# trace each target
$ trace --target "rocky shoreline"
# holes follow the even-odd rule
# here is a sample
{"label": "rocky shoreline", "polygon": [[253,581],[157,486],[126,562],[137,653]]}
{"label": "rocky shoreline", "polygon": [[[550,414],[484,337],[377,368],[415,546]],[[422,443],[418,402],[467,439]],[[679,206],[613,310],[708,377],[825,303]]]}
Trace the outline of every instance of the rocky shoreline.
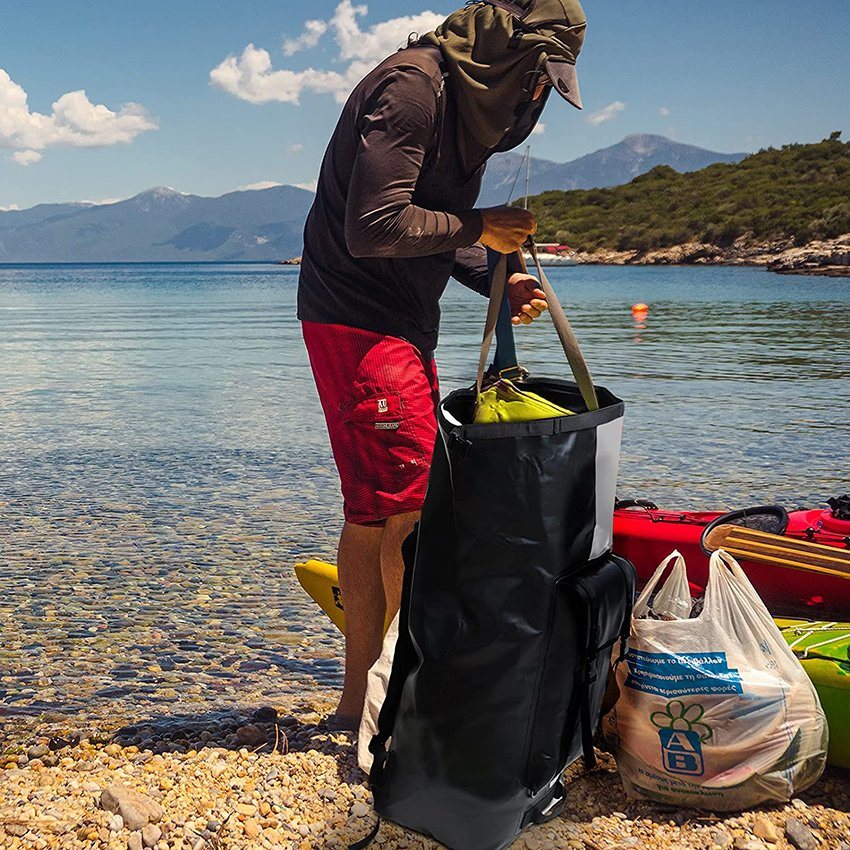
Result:
{"label": "rocky shoreline", "polygon": [[578,264],[617,265],[742,265],[763,266],[771,271],[788,274],[805,274],[835,276],[850,276],[850,233],[835,239],[811,242],[804,246],[794,246],[792,239],[766,243],[753,243],[743,238],[727,247],[701,243],[689,243],[648,251],[617,251],[604,249],[591,252],[577,252],[574,257]]}
{"label": "rocky shoreline", "polygon": [[[289,697],[282,704],[220,715],[178,715],[102,731],[81,741],[72,733],[35,736],[8,747],[0,758],[0,848],[84,850],[308,850],[344,847],[367,834],[374,822],[370,792],[357,764],[353,737],[329,731],[324,721],[336,695],[330,691],[308,698]],[[850,850],[850,777],[845,771],[829,770],[816,786],[790,804],[722,817],[629,800],[625,795],[612,756],[600,752],[600,767],[588,773],[578,764],[567,773],[567,809],[559,819],[526,831],[513,847],[523,850],[788,850]],[[383,826],[375,846],[403,850],[438,850],[436,842],[388,823]]]}

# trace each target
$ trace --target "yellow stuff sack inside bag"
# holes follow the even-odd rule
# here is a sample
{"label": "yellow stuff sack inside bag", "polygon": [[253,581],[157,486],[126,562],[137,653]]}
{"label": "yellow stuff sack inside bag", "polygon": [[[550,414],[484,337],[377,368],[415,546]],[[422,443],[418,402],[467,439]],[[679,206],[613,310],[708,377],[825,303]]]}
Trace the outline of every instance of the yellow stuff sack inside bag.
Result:
{"label": "yellow stuff sack inside bag", "polygon": [[574,415],[574,412],[555,404],[532,392],[521,390],[511,380],[503,379],[479,394],[473,424],[489,424],[526,421],[559,417],[567,415]]}

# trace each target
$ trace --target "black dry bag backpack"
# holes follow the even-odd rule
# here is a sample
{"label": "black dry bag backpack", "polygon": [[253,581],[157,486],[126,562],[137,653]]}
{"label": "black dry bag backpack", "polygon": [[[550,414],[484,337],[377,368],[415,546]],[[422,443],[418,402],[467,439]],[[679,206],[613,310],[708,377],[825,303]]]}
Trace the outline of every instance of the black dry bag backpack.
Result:
{"label": "black dry bag backpack", "polygon": [[[510,844],[525,827],[555,817],[564,808],[563,769],[583,753],[593,763],[592,737],[598,721],[613,651],[622,650],[628,630],[635,583],[633,566],[611,553],[613,511],[624,403],[603,387],[595,387],[562,309],[538,262],[539,276],[576,382],[549,378],[521,379],[521,386],[576,414],[518,423],[472,424],[477,387],[453,392],[440,404],[438,436],[419,531],[405,546],[405,583],[398,640],[388,690],[370,748],[375,760],[370,776],[377,814],[461,850],[497,850]],[[496,372],[517,366],[505,293],[505,257],[491,261],[491,297],[479,371],[479,387],[493,332],[498,323]]]}

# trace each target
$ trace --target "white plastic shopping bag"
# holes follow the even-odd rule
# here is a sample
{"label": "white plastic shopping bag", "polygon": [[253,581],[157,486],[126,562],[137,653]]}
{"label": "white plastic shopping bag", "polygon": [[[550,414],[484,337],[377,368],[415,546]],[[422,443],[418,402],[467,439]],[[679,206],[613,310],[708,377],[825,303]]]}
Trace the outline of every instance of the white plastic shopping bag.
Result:
{"label": "white plastic shopping bag", "polygon": [[367,673],[367,686],[363,713],[358,734],[358,764],[363,771],[370,773],[373,757],[368,747],[377,730],[378,717],[386,694],[399,632],[399,614],[395,615],[384,638],[381,655]]}
{"label": "white plastic shopping bag", "polygon": [[[738,563],[724,551],[713,553],[702,611],[690,618],[691,601],[683,557],[676,551],[663,561],[635,603],[628,655],[616,670],[621,697],[606,721],[606,734],[615,747],[619,771],[630,796],[672,804],[721,811],[738,810],[769,802],[783,802],[814,783],[824,769],[827,745],[826,721],[815,689]],[[664,571],[673,562],[671,576],[659,587]]]}

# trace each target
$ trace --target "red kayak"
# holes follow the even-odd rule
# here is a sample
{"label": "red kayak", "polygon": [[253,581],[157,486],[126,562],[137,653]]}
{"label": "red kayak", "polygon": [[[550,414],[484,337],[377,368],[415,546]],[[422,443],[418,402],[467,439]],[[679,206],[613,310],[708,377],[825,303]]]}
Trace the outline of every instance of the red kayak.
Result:
{"label": "red kayak", "polygon": [[[641,500],[618,502],[614,522],[614,551],[630,560],[635,565],[640,583],[648,579],[661,561],[676,548],[685,558],[694,596],[702,595],[707,579],[709,557],[700,545],[703,535],[710,526],[730,522],[842,549],[850,549],[850,496],[829,500],[830,509],[799,510],[788,512],[779,506],[764,506],[731,513],[711,512],[679,512],[659,509],[653,503]],[[850,579],[775,566],[743,559],[741,565],[773,614],[821,620],[850,618]]]}

